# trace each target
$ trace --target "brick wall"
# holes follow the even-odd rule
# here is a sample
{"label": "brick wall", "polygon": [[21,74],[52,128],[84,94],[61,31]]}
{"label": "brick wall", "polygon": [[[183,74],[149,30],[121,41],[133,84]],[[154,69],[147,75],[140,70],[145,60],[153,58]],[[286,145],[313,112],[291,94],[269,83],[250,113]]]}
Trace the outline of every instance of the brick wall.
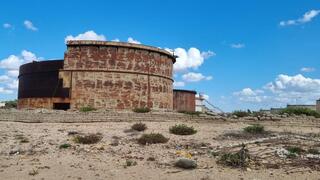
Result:
{"label": "brick wall", "polygon": [[70,88],[71,102],[71,108],[79,108],[85,106],[90,106],[98,108],[115,109],[132,109],[138,107],[148,107],[156,109],[173,109],[172,74],[174,59],[169,53],[159,49],[146,46],[122,43],[91,41],[73,41],[68,43],[68,48],[65,54],[64,68],[61,70],[59,75],[63,80],[64,87]]}

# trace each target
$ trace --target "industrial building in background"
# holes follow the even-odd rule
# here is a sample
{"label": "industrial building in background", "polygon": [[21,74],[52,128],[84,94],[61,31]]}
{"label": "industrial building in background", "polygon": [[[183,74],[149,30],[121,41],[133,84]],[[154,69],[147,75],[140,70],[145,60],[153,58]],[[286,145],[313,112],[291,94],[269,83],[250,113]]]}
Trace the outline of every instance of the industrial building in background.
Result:
{"label": "industrial building in background", "polygon": [[28,63],[21,66],[19,72],[18,109],[27,108],[70,109],[77,109],[88,106],[98,109],[131,109],[145,107],[162,110],[195,111],[195,91],[180,90],[174,91],[172,75],[173,73],[173,65],[177,58],[172,54],[162,49],[143,45],[119,42],[99,41],[82,40],[80,41],[67,41],[67,48],[63,60],[55,60],[35,62]]}

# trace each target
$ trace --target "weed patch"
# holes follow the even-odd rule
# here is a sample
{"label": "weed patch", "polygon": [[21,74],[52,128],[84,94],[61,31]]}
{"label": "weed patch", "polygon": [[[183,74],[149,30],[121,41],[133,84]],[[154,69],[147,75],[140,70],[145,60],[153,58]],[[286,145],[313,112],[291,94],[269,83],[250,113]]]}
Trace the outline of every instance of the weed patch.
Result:
{"label": "weed patch", "polygon": [[147,129],[147,128],[146,124],[142,123],[134,123],[136,124],[132,125],[131,129],[138,131],[143,131]]}
{"label": "weed patch", "polygon": [[76,143],[85,144],[93,144],[97,143],[102,139],[102,135],[98,133],[96,134],[82,135],[78,135],[74,137],[73,141]]}
{"label": "weed patch", "polygon": [[138,143],[143,145],[150,144],[164,143],[168,142],[169,139],[165,137],[161,134],[157,133],[152,133],[148,134],[144,134],[138,139]]}
{"label": "weed patch", "polygon": [[169,132],[170,130],[170,133],[178,135],[191,135],[197,133],[197,129],[196,131],[193,127],[188,127],[187,125],[183,124],[180,124],[170,127]]}

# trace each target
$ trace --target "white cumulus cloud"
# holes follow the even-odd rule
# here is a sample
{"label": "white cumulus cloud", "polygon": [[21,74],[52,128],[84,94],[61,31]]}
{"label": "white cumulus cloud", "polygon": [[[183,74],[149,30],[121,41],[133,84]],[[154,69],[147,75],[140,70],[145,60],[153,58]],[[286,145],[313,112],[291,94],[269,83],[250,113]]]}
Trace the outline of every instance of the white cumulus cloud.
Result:
{"label": "white cumulus cloud", "polygon": [[315,101],[320,98],[320,79],[315,79],[309,78],[299,74],[292,76],[283,74],[279,74],[273,81],[268,83],[263,87],[265,91],[259,90],[254,90],[250,88],[245,88],[242,90],[232,94],[237,97],[240,101],[244,102],[248,102],[261,105],[261,108],[265,108],[265,106],[272,107],[276,107],[285,106],[288,104],[315,104]]}
{"label": "white cumulus cloud", "polygon": [[18,85],[19,81],[16,79],[12,79],[7,85],[8,88],[12,90],[14,90],[18,89]]}
{"label": "white cumulus cloud", "polygon": [[182,79],[188,82],[197,82],[203,80],[211,80],[212,78],[212,76],[204,76],[203,74],[199,73],[190,72],[182,75]]}
{"label": "white cumulus cloud", "polygon": [[245,44],[241,43],[234,43],[230,45],[232,47],[230,48],[238,49],[245,48]]}
{"label": "white cumulus cloud", "polygon": [[18,87],[18,80],[17,78],[19,74],[19,67],[23,64],[33,61],[36,61],[41,59],[31,52],[26,50],[23,50],[20,55],[11,55],[6,58],[1,60],[0,63],[0,69],[3,69],[5,74],[4,75],[0,75],[0,86],[1,84],[0,90],[0,94],[10,94],[15,93]]}
{"label": "white cumulus cloud", "polygon": [[69,35],[65,38],[65,42],[69,41],[70,40],[91,40],[106,41],[106,37],[103,34],[99,35],[93,31],[91,30],[90,30],[86,32],[78,35],[76,36]]}
{"label": "white cumulus cloud", "polygon": [[121,41],[117,38],[110,41],[116,42],[120,42]]}
{"label": "white cumulus cloud", "polygon": [[8,70],[7,72],[8,76],[13,77],[18,77],[19,73],[19,70]]}
{"label": "white cumulus cloud", "polygon": [[174,87],[184,87],[185,86],[185,82],[179,81],[175,81],[173,84]]}
{"label": "white cumulus cloud", "polygon": [[0,94],[11,94],[15,91],[7,89],[2,87],[0,87]]}
{"label": "white cumulus cloud", "polygon": [[319,15],[320,11],[320,10],[311,10],[307,12],[303,15],[303,16],[297,19],[292,20],[282,21],[280,22],[280,26],[284,26],[297,25],[304,24],[312,21],[315,17]]}
{"label": "white cumulus cloud", "polygon": [[10,78],[6,75],[0,75],[0,83],[6,82],[10,80]]}
{"label": "white cumulus cloud", "polygon": [[141,42],[132,38],[133,37],[129,37],[127,41],[129,43],[137,44],[141,44]]}
{"label": "white cumulus cloud", "polygon": [[13,26],[12,25],[8,23],[4,23],[3,26],[3,28],[8,29],[13,28]]}
{"label": "white cumulus cloud", "polygon": [[201,66],[204,62],[204,60],[216,55],[215,53],[211,51],[202,52],[201,53],[199,49],[193,47],[188,50],[187,50],[183,48],[177,48],[173,50],[171,49],[166,48],[164,49],[171,53],[172,53],[177,56],[176,62],[174,65],[174,71],[178,72],[179,71],[184,71],[191,68],[194,69],[196,69]]}
{"label": "white cumulus cloud", "polygon": [[304,67],[299,70],[302,72],[314,72],[316,69],[312,67]]}
{"label": "white cumulus cloud", "polygon": [[[23,50],[19,56],[15,55],[10,55],[10,56],[6,58],[1,60],[0,63],[0,68],[5,69],[10,71],[11,70],[18,70],[20,66],[20,65],[33,61],[41,60],[35,54],[29,51],[25,50]],[[10,74],[17,73],[11,71]]]}
{"label": "white cumulus cloud", "polygon": [[24,22],[24,26],[28,29],[33,31],[37,31],[38,29],[38,28],[34,26],[34,24],[29,20],[25,20]]}
{"label": "white cumulus cloud", "polygon": [[265,88],[273,92],[287,92],[285,93],[292,92],[308,92],[312,93],[313,92],[320,92],[320,79],[315,79],[304,77],[304,76],[300,74],[293,76],[285,75],[280,73],[274,82],[271,82],[266,85]]}

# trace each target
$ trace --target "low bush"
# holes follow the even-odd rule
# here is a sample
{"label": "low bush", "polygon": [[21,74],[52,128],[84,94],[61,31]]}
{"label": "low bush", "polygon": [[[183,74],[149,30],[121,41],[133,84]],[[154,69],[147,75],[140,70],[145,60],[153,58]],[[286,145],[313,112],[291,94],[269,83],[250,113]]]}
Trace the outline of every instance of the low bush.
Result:
{"label": "low bush", "polygon": [[194,116],[198,116],[202,113],[201,112],[195,111],[179,111],[177,112],[181,113]]}
{"label": "low bush", "polygon": [[147,107],[143,107],[141,108],[137,108],[133,109],[133,112],[140,113],[147,113],[151,111],[151,109]]}
{"label": "low bush", "polygon": [[146,124],[142,123],[136,123],[132,125],[131,129],[138,131],[143,131],[147,129],[147,128]]}
{"label": "low bush", "polygon": [[102,139],[102,135],[98,133],[96,134],[82,135],[78,135],[73,138],[75,139],[73,139],[75,143],[86,144],[93,144],[97,143]]}
{"label": "low bush", "polygon": [[265,127],[259,124],[253,124],[255,125],[251,125],[249,126],[244,128],[243,130],[248,133],[255,134],[261,134],[265,132],[264,128]]}
{"label": "low bush", "polygon": [[71,145],[67,143],[63,144],[62,143],[59,147],[59,149],[66,149],[70,147],[71,147]]}
{"label": "low bush", "polygon": [[280,114],[286,114],[284,113],[291,115],[300,115],[313,116],[317,118],[320,118],[320,113],[314,110],[309,109],[307,108],[291,107],[290,108],[286,108],[280,111]]}
{"label": "low bush", "polygon": [[303,152],[305,151],[302,149],[302,148],[294,146],[290,146],[285,148],[287,149],[286,150],[291,154],[298,154],[298,155],[302,153]]}
{"label": "low bush", "polygon": [[242,168],[247,167],[249,162],[250,156],[248,151],[245,147],[245,145],[243,145],[241,149],[238,152],[234,153],[225,153],[221,155],[219,161],[218,159],[218,163],[228,166],[238,168]]}
{"label": "low bush", "polygon": [[320,153],[320,151],[317,149],[308,149],[308,153],[310,154],[319,155]]}
{"label": "low bush", "polygon": [[127,159],[124,167],[128,167],[137,165],[137,162],[133,160],[129,159]]}
{"label": "low bush", "polygon": [[239,111],[235,111],[231,114],[236,116],[239,117],[245,117],[250,116],[250,113],[246,111],[245,111],[237,110]]}
{"label": "low bush", "polygon": [[10,101],[5,101],[4,104],[5,102],[5,106],[2,108],[7,108],[8,109],[13,108],[17,108],[17,100],[12,100]]}
{"label": "low bush", "polygon": [[86,112],[95,111],[96,109],[90,106],[86,106],[82,107],[78,110],[81,112]]}
{"label": "low bush", "polygon": [[170,130],[170,133],[178,135],[191,135],[197,133],[197,129],[196,131],[193,127],[188,127],[187,125],[183,124],[180,124],[170,127],[169,132]]}
{"label": "low bush", "polygon": [[169,139],[165,137],[162,134],[158,133],[152,133],[148,134],[144,134],[138,139],[138,143],[143,145],[150,144],[164,143],[168,142]]}

